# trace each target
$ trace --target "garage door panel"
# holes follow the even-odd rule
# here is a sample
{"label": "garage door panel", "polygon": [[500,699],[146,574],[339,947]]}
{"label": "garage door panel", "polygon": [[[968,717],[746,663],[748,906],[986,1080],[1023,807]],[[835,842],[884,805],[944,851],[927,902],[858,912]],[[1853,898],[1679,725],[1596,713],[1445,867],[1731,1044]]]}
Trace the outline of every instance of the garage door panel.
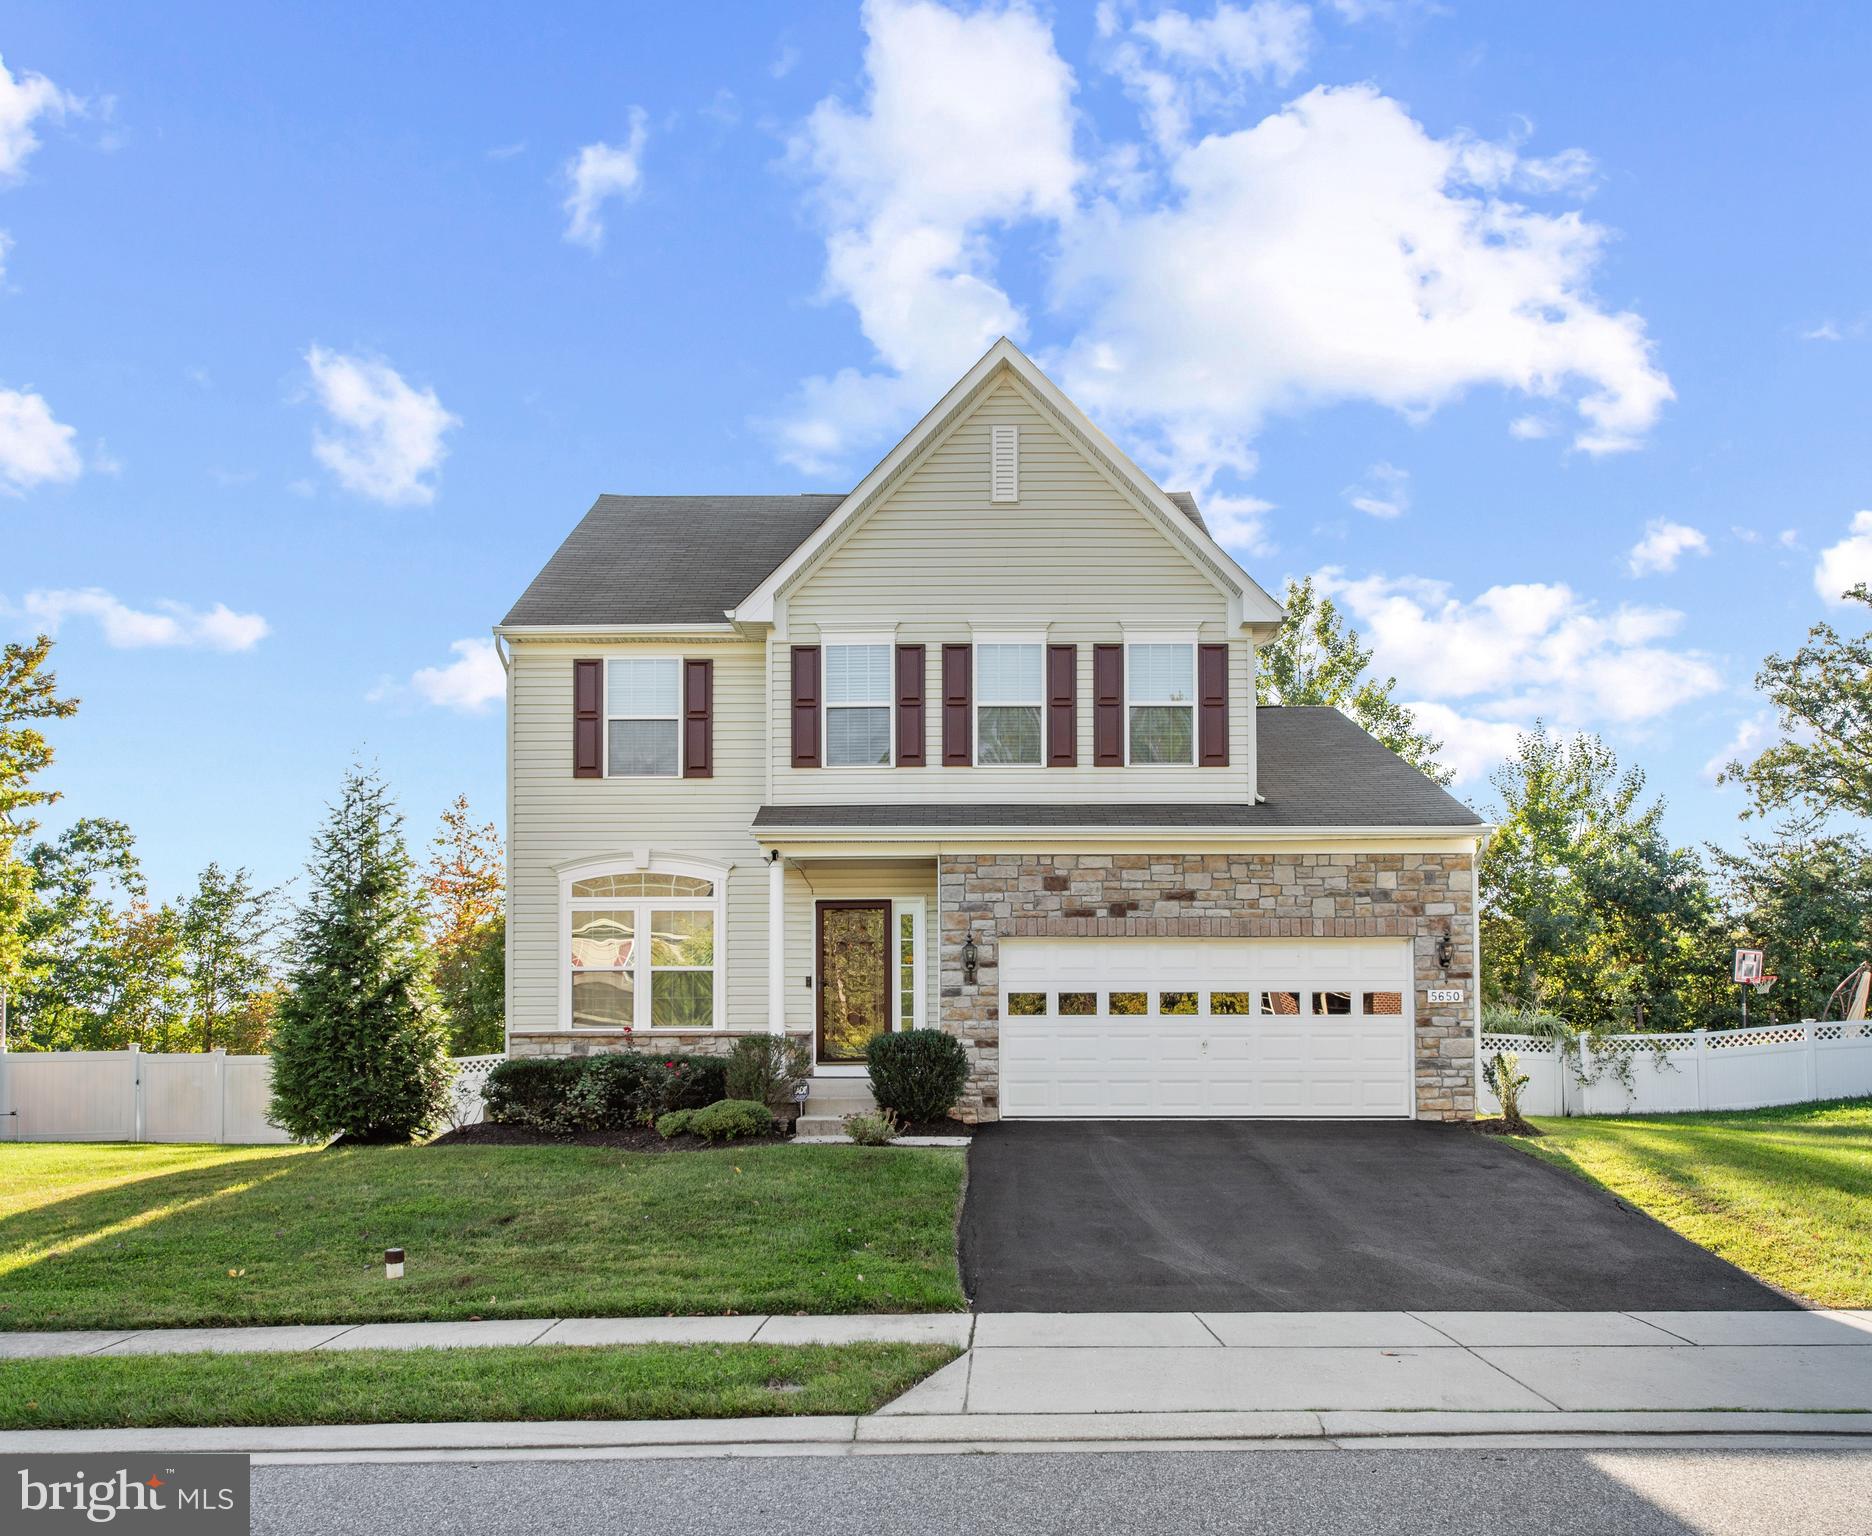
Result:
{"label": "garage door panel", "polygon": [[[1088,1118],[1233,1116],[1408,1117],[1412,1101],[1411,955],[1407,941],[1107,940],[1007,940],[999,955],[1004,992],[1001,1044],[1002,1113],[1011,1118],[1055,1116]],[[1060,993],[1094,994],[1097,1012],[1057,1015]],[[1018,991],[1022,1012],[1010,1012],[1006,998]]]}

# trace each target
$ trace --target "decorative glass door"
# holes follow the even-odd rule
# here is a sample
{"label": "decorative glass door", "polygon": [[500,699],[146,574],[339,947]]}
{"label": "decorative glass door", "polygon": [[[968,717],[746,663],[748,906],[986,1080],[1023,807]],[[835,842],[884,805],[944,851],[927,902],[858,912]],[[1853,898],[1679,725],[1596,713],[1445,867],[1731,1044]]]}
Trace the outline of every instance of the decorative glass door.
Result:
{"label": "decorative glass door", "polygon": [[869,1040],[890,1030],[892,1007],[892,973],[889,900],[878,899],[818,902],[818,1060],[822,1063],[862,1063]]}

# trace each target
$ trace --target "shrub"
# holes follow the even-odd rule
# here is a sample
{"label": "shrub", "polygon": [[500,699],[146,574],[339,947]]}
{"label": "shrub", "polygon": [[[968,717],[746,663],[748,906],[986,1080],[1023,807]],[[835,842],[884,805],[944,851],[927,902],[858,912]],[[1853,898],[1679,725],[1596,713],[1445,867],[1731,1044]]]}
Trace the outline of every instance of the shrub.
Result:
{"label": "shrub", "polygon": [[1483,1074],[1488,1085],[1495,1093],[1502,1107],[1502,1128],[1512,1133],[1527,1135],[1537,1134],[1536,1129],[1523,1118],[1519,1106],[1519,1093],[1531,1080],[1519,1071],[1518,1053],[1496,1052],[1487,1063]]}
{"label": "shrub", "polygon": [[686,1128],[710,1141],[728,1141],[753,1136],[772,1135],[777,1129],[777,1122],[772,1112],[764,1105],[742,1100],[724,1099],[692,1113]]}
{"label": "shrub", "polygon": [[681,1075],[659,1058],[633,1053],[609,1053],[586,1059],[583,1072],[567,1093],[566,1116],[568,1124],[584,1129],[617,1130],[648,1124],[670,1107],[676,1090],[684,1084]]}
{"label": "shrub", "polygon": [[802,1040],[772,1034],[745,1037],[737,1041],[727,1057],[725,1067],[725,1097],[765,1104],[776,1112],[793,1102],[796,1087],[812,1075],[812,1054]]}
{"label": "shrub", "polygon": [[896,1139],[902,1129],[894,1113],[887,1109],[853,1113],[842,1118],[841,1125],[846,1134],[854,1144],[868,1146],[888,1145]]}
{"label": "shrub", "polygon": [[873,1095],[878,1105],[913,1123],[944,1118],[961,1097],[969,1073],[966,1052],[958,1039],[938,1029],[918,1029],[874,1037],[867,1048],[867,1065]]}
{"label": "shrub", "polygon": [[655,1121],[655,1128],[660,1137],[668,1139],[691,1131],[698,1111],[689,1109],[668,1112]]}
{"label": "shrub", "polygon": [[720,1057],[696,1054],[684,1055],[671,1053],[651,1057],[673,1073],[663,1109],[701,1108],[728,1097],[726,1082],[726,1062]]}
{"label": "shrub", "polygon": [[491,1069],[481,1091],[487,1120],[493,1123],[512,1125],[557,1135],[569,1129],[568,1100],[582,1078],[588,1063],[574,1058],[518,1058],[504,1061]]}

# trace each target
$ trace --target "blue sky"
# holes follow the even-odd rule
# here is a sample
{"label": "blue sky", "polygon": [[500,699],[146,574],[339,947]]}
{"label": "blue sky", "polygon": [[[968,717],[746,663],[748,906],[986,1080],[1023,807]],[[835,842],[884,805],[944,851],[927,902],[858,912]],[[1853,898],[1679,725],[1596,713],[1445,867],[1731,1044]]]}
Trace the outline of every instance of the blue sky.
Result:
{"label": "blue sky", "polygon": [[1872,573],[1867,414],[1872,401],[1867,7],[1722,5],[1516,7],[1262,0],[1248,6],[474,6],[23,4],[0,22],[0,491],[0,634],[56,624],[59,673],[84,710],[56,733],[60,818],[105,813],[132,823],[158,894],[174,894],[210,857],[286,878],[351,756],[378,760],[422,836],[458,790],[493,817],[501,804],[499,706],[486,632],[597,493],[843,489],[1005,328],[1168,486],[1193,488],[1263,584],[1315,571],[1352,611],[1485,803],[1489,760],[1534,715],[1603,733],[1668,796],[1676,838],[1735,840],[1740,800],[1705,765],[1763,738],[1754,667],[1835,609],[1821,595]]}

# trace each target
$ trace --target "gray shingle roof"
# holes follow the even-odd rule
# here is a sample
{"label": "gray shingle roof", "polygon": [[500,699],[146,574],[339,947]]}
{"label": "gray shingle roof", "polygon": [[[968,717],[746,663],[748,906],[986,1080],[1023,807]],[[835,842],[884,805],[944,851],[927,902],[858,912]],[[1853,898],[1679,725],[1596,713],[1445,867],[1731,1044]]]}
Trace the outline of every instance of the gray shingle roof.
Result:
{"label": "gray shingle roof", "polygon": [[[717,622],[773,572],[844,501],[846,492],[794,495],[600,496],[508,613],[504,625],[613,625]],[[1192,496],[1177,491],[1169,497],[1198,527],[1204,526]]]}
{"label": "gray shingle roof", "polygon": [[754,826],[763,831],[897,827],[939,829],[946,827],[1062,828],[1066,827],[1280,829],[1319,827],[1387,827],[1474,829],[1484,824],[1476,813],[1375,740],[1349,719],[1333,708],[1262,706],[1258,711],[1259,788],[1265,803],[1190,804],[1041,802],[1033,804],[919,803],[870,805],[766,805],[757,813]]}

